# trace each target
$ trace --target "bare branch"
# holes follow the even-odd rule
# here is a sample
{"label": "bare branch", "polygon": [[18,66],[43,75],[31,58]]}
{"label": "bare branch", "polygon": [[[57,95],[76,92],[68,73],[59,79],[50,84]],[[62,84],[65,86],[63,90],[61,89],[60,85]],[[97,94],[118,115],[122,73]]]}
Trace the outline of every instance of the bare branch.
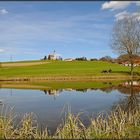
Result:
{"label": "bare branch", "polygon": [[117,21],[116,22],[113,29],[111,41],[111,48],[116,52],[119,54],[128,54],[129,58],[130,58],[130,62],[132,66],[131,69],[131,73],[133,70],[133,56],[136,55],[140,55],[140,20],[135,17],[131,16],[130,16]]}

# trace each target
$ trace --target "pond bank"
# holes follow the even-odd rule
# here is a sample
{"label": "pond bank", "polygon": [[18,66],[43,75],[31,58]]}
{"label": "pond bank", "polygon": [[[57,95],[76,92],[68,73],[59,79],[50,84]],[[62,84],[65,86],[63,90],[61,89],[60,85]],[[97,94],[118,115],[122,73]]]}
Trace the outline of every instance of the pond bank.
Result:
{"label": "pond bank", "polygon": [[91,81],[95,80],[93,81],[98,80],[129,80],[134,79],[132,80],[139,79],[140,79],[140,76],[135,76],[132,78],[133,77],[126,75],[128,76],[120,76],[116,75],[118,76],[106,75],[108,76],[49,76],[45,77],[47,76],[43,77],[2,77],[1,76],[0,81]]}

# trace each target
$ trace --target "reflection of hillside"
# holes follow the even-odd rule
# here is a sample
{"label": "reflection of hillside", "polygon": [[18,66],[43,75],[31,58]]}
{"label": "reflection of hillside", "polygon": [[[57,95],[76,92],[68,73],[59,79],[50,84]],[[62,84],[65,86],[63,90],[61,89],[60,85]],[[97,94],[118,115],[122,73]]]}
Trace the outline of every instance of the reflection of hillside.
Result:
{"label": "reflection of hillside", "polygon": [[[48,84],[49,85],[41,84],[36,84],[38,83],[33,84],[23,83],[23,84],[19,82],[17,83],[4,83],[3,81],[2,85],[0,82],[0,88],[5,88],[26,89],[33,89],[40,90],[44,91],[45,94],[52,95],[57,95],[61,93],[63,88],[66,91],[74,91],[86,93],[86,92],[94,90],[94,91],[98,90],[102,91],[106,93],[110,93],[114,90],[118,90],[121,93],[127,94],[131,94],[133,92],[135,94],[140,92],[140,81],[130,81],[124,82],[118,85],[113,85],[115,84],[110,81],[105,81],[107,82],[101,81],[103,82],[97,83],[97,88],[93,82],[90,86],[88,85],[87,84],[88,88],[84,87],[86,86],[81,84],[79,87],[79,84],[75,85],[74,84],[70,85],[61,86],[59,90],[59,85],[56,90],[54,87],[54,89]],[[76,85],[77,87],[77,88],[75,87]]]}
{"label": "reflection of hillside", "polygon": [[[110,83],[104,83],[109,85],[108,87],[98,88],[82,88],[84,89],[80,88],[76,89],[70,88],[63,89],[66,91],[74,91],[85,92],[95,90],[100,90],[104,92],[109,93],[113,91],[113,90],[117,90],[121,93],[126,94],[132,94],[133,91],[133,94],[137,94],[140,93],[140,86],[139,82],[134,81],[132,82],[133,81],[130,81],[122,83],[117,86],[114,86]],[[47,89],[43,90],[45,94],[51,95],[55,95],[59,94],[64,90],[62,89],[48,89],[46,90]]]}

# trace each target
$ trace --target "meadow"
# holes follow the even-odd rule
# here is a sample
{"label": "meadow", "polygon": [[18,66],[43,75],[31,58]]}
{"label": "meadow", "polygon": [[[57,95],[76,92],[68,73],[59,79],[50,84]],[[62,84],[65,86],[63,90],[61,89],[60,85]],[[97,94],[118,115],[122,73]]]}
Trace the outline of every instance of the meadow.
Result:
{"label": "meadow", "polygon": [[[0,87],[4,88],[31,89],[65,89],[71,88],[75,89],[94,88],[107,88],[107,87],[119,85],[122,81],[118,81],[118,76],[122,80],[122,76],[126,78],[130,77],[129,70],[131,68],[117,64],[99,61],[74,61],[70,62],[60,61],[43,61],[36,61],[10,62],[1,63],[0,74],[0,80],[4,79],[25,78],[42,78],[49,77],[49,81],[20,81],[14,81],[16,82],[8,81],[4,81],[0,83]],[[8,115],[3,108],[0,115],[0,138],[3,139],[75,139],[99,139],[104,138],[115,139],[129,139],[140,138],[140,113],[139,106],[133,110],[128,110],[126,111],[119,106],[107,114],[106,113],[106,117],[102,114],[98,114],[97,117],[90,118],[90,125],[86,127],[80,118],[81,111],[79,114],[74,114],[68,110],[65,120],[57,127],[56,131],[52,134],[48,129],[46,123],[46,129],[40,129],[39,123],[37,119],[35,114],[32,113],[26,114],[22,117],[18,124],[15,123],[16,118],[16,114],[11,111]],[[75,77],[79,80],[82,76],[88,79],[90,77],[96,77],[97,79],[93,82],[87,80],[74,82],[72,81],[68,81],[62,82],[66,77]],[[135,68],[135,74],[136,72],[138,77],[140,73],[140,67]],[[61,77],[62,81],[50,81],[56,77]],[[113,71],[110,73],[102,73],[103,70],[108,70],[110,69]],[[102,76],[104,80],[101,81]]]}
{"label": "meadow", "polygon": [[[115,76],[119,77],[124,76],[130,76],[129,73],[130,68],[125,66],[119,65],[121,64],[116,64],[107,62],[97,61],[73,61],[69,62],[63,61],[47,61],[40,60],[36,61],[32,61],[8,62],[1,63],[0,74],[0,79],[5,78],[12,78],[16,77],[20,78],[24,77],[29,78],[41,77],[39,78],[48,77],[62,77],[60,78],[67,77],[90,77],[94,76],[95,77],[100,77],[98,76],[104,77],[102,76],[108,77]],[[110,69],[113,71],[110,73],[102,73],[103,70],[108,70]],[[135,73],[136,71],[138,75],[140,70],[140,69],[139,67],[135,69]]]}

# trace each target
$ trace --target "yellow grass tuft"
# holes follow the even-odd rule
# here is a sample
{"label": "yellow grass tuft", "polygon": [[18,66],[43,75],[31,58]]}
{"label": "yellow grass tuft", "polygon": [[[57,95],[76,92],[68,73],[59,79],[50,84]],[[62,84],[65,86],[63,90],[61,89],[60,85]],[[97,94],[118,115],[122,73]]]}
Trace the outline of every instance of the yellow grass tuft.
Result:
{"label": "yellow grass tuft", "polygon": [[37,120],[35,114],[31,113],[27,114],[24,115],[19,124],[15,125],[13,120],[17,117],[11,113],[9,115],[0,117],[0,138],[3,139],[55,139],[53,138],[60,139],[80,139],[107,138],[120,139],[124,138],[139,139],[140,137],[140,108],[136,109],[138,110],[124,111],[119,105],[116,109],[110,112],[105,116],[103,114],[99,114],[96,118],[91,118],[91,123],[87,128],[80,119],[80,112],[77,116],[69,112],[63,124],[60,124],[56,131],[53,135],[49,135],[47,128],[47,126],[45,130],[41,131],[38,126]]}

